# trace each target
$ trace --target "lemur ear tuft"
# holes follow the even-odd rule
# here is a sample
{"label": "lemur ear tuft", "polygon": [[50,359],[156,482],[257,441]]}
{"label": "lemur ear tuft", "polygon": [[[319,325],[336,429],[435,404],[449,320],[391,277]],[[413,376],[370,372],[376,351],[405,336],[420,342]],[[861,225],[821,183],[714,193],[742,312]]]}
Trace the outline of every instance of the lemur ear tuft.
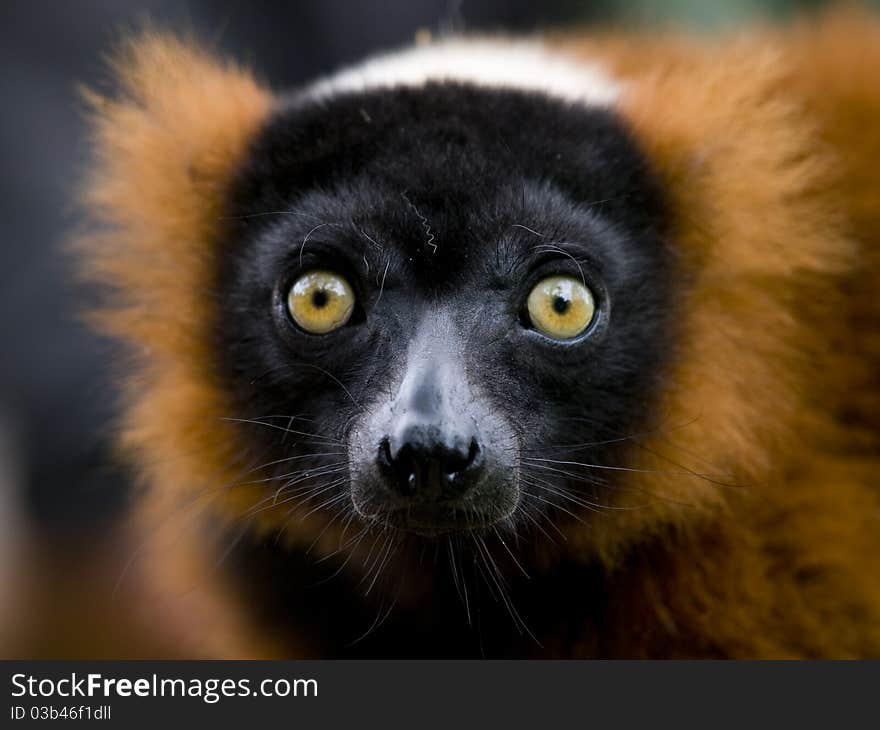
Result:
{"label": "lemur ear tuft", "polygon": [[[111,327],[119,333],[121,310],[144,312],[144,306],[175,307],[176,313],[151,310],[148,317],[199,312],[181,299],[201,292],[212,243],[217,235],[225,193],[231,177],[248,144],[272,106],[272,95],[257,83],[251,74],[234,64],[218,60],[196,43],[151,31],[126,41],[111,63],[118,91],[110,96],[84,92],[92,111],[93,165],[82,196],[94,229],[85,237],[87,275],[123,297]],[[143,342],[145,338],[128,331],[125,336]]]}
{"label": "lemur ear tuft", "polygon": [[[212,293],[227,189],[250,144],[273,107],[273,96],[241,67],[218,60],[196,43],[149,31],[127,42],[112,62],[117,92],[107,97],[88,91],[93,135],[92,167],[80,191],[89,227],[74,243],[81,256],[83,274],[105,294],[91,319],[101,329],[129,345],[132,359],[126,361],[125,398],[129,402],[122,425],[121,447],[132,454],[159,454],[154,463],[141,466],[154,484],[182,485],[197,466],[187,460],[201,458],[217,464],[229,464],[234,458],[217,446],[225,412],[211,377],[212,359],[209,332],[213,314]],[[200,443],[186,459],[175,452],[179,432]],[[182,430],[169,429],[169,418]]]}
{"label": "lemur ear tuft", "polygon": [[109,98],[86,92],[93,109],[97,168],[87,194],[87,202],[109,221],[161,223],[166,226],[194,226],[197,217],[204,217],[217,211],[218,197],[237,158],[271,105],[271,95],[257,84],[251,75],[234,64],[220,62],[194,43],[150,32],[127,42],[112,63],[119,86],[118,97]]}

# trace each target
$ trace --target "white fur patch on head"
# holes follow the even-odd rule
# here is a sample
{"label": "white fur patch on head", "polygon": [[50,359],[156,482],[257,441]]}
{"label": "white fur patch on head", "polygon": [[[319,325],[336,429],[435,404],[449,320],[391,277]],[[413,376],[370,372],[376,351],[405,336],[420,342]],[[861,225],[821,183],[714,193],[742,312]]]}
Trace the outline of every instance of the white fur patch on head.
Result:
{"label": "white fur patch on head", "polygon": [[319,99],[342,93],[400,86],[419,87],[430,81],[454,81],[492,88],[507,88],[541,93],[570,102],[601,106],[612,105],[620,94],[621,85],[609,77],[599,64],[583,63],[549,51],[538,41],[479,39],[451,39],[432,43],[378,56],[319,81],[306,90],[307,95]]}

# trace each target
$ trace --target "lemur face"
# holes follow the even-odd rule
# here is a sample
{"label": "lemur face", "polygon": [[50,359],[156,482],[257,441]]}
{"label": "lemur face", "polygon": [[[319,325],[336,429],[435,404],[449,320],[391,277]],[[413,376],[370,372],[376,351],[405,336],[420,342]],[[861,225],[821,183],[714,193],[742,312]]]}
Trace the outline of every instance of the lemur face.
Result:
{"label": "lemur face", "polygon": [[344,92],[323,100],[297,95],[282,106],[258,136],[234,185],[214,293],[220,309],[214,325],[219,377],[234,396],[236,418],[265,426],[246,429],[250,448],[270,467],[267,489],[281,499],[308,497],[329,516],[347,508],[360,520],[427,536],[527,521],[552,511],[556,518],[608,504],[629,435],[647,426],[671,328],[669,261],[663,238],[664,214],[657,186],[640,151],[613,112],[528,92],[445,82],[419,86]]}
{"label": "lemur face", "polygon": [[[115,64],[118,93],[93,99],[95,158],[83,193],[92,227],[83,238],[84,270],[106,295],[95,320],[129,348],[119,442],[145,482],[132,525],[143,537],[143,576],[163,589],[153,628],[177,616],[200,641],[197,656],[226,633],[238,637],[225,656],[401,656],[530,655],[491,606],[509,613],[517,633],[535,638],[543,657],[875,656],[877,588],[860,556],[876,554],[873,392],[873,242],[874,214],[871,159],[877,135],[854,133],[876,109],[876,85],[861,70],[877,35],[858,17],[814,46],[810,32],[785,52],[769,31],[721,46],[647,35],[551,38],[543,42],[480,39],[440,40],[373,59],[284,97],[270,92],[244,70],[183,41],[150,32],[125,46]],[[388,637],[351,652],[389,616]],[[352,643],[344,630],[363,617],[373,624]],[[474,633],[450,618],[458,601]]]}

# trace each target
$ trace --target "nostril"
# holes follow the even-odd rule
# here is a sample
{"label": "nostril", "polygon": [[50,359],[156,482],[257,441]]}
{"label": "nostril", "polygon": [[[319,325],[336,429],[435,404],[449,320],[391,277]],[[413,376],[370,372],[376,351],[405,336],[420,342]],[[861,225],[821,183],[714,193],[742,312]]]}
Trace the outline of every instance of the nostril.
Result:
{"label": "nostril", "polygon": [[473,439],[470,444],[467,452],[463,453],[457,450],[445,450],[443,456],[443,471],[447,476],[452,477],[462,474],[477,465],[480,455],[480,449],[475,439]]}
{"label": "nostril", "polygon": [[474,481],[474,477],[482,463],[482,451],[474,438],[470,443],[467,453],[455,452],[453,458],[447,461],[444,470],[444,482],[443,489],[445,496],[450,497],[460,496],[468,490]]}
{"label": "nostril", "polygon": [[377,461],[380,468],[396,491],[404,496],[409,496],[414,492],[418,481],[418,465],[411,448],[406,445],[398,451],[396,456],[392,453],[389,439],[385,438],[380,442]]}

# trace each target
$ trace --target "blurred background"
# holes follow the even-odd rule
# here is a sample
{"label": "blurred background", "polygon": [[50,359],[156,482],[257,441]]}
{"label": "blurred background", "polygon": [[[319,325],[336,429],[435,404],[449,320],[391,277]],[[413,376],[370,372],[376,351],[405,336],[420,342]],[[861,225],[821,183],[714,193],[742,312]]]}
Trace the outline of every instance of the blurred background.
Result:
{"label": "blurred background", "polygon": [[[475,0],[300,0],[293,2],[214,0],[161,0],[133,2],[122,0],[5,0],[0,9],[0,96],[5,104],[0,126],[0,249],[3,263],[0,275],[0,587],[14,574],[41,575],[35,555],[80,554],[83,545],[100,545],[123,514],[131,490],[126,472],[112,462],[108,437],[114,402],[109,376],[112,350],[77,320],[88,294],[74,282],[72,262],[63,250],[64,237],[78,222],[71,201],[88,152],[76,86],[80,83],[104,88],[107,78],[104,59],[118,37],[148,19],[161,26],[191,30],[246,63],[277,88],[295,85],[376,51],[408,43],[418,30],[495,30],[530,31],[573,24],[618,23],[654,26],[677,23],[703,30],[740,24],[756,18],[775,18],[826,4],[817,0]],[[15,612],[10,599],[0,602],[0,625],[5,611]]]}

